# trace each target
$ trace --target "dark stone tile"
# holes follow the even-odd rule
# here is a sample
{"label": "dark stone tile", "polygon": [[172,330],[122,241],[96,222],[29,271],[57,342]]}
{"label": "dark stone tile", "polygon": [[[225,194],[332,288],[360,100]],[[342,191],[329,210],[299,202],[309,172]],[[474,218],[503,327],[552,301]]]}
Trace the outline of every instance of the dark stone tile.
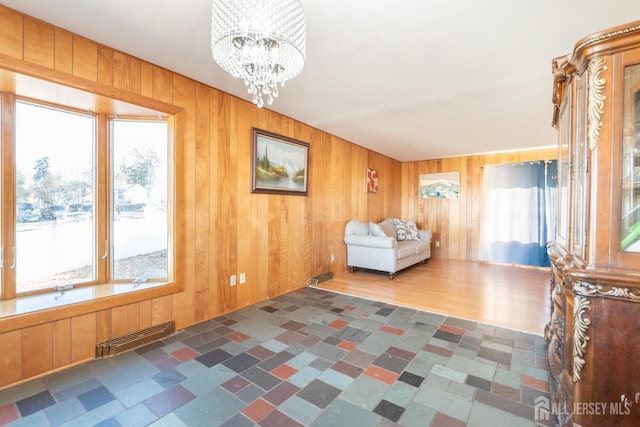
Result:
{"label": "dark stone tile", "polygon": [[122,427],[122,426],[115,418],[111,417],[104,420],[94,425],[94,427]]}
{"label": "dark stone tile", "polygon": [[411,385],[417,388],[421,386],[422,382],[424,381],[424,377],[418,375],[407,371],[403,371],[398,380],[410,385]]}
{"label": "dark stone tile", "polygon": [[115,400],[115,397],[108,391],[106,387],[102,386],[97,388],[76,396],[86,410],[90,411],[103,405]]}
{"label": "dark stone tile", "polygon": [[528,406],[522,403],[511,400],[483,390],[477,390],[475,397],[476,400],[489,406],[502,410],[529,420],[533,419],[534,415],[532,406]]}
{"label": "dark stone tile", "polygon": [[482,339],[487,340],[495,343],[500,344],[511,347],[513,346],[513,340],[509,338],[497,336],[495,335],[484,335]]}
{"label": "dark stone tile", "polygon": [[459,342],[459,347],[462,348],[474,351],[476,352],[480,350],[480,348],[482,340],[479,338],[466,335],[464,335]]}
{"label": "dark stone tile", "polygon": [[332,335],[336,338],[352,342],[359,344],[365,341],[371,334],[371,332],[349,326],[348,326]]}
{"label": "dark stone tile", "polygon": [[44,409],[55,404],[56,403],[53,397],[49,391],[46,390],[16,402],[16,405],[23,418],[29,415]]}
{"label": "dark stone tile", "polygon": [[269,313],[273,313],[278,311],[280,310],[271,306],[267,306],[259,308],[264,311]]}
{"label": "dark stone tile", "polygon": [[223,362],[223,365],[236,372],[240,373],[246,370],[260,362],[260,359],[256,358],[245,352],[231,358]]}
{"label": "dark stone tile", "polygon": [[194,399],[196,396],[181,385],[178,385],[170,389],[168,389],[145,400],[143,404],[159,418],[160,418],[172,412],[186,403]]}
{"label": "dark stone tile", "polygon": [[301,345],[305,348],[311,347],[321,341],[322,341],[322,338],[316,335],[309,335],[297,344]]}
{"label": "dark stone tile", "polygon": [[549,393],[533,388],[524,385],[521,386],[520,401],[525,404],[531,406],[535,406],[537,399],[542,396],[547,397],[545,398],[550,399]]}
{"label": "dark stone tile", "polygon": [[255,366],[247,370],[242,373],[242,376],[264,390],[267,391],[271,389],[281,382],[279,378],[267,372],[256,366]]}
{"label": "dark stone tile", "polygon": [[228,343],[232,341],[226,337],[219,337],[214,340],[192,348],[202,354],[204,354],[219,348]]}
{"label": "dark stone tile", "polygon": [[166,389],[170,388],[178,384],[188,378],[182,374],[174,369],[168,369],[163,371],[151,377],[160,385]]}
{"label": "dark stone tile", "polygon": [[335,346],[335,345],[339,344],[342,340],[339,339],[334,336],[331,336],[324,339],[323,342],[327,343],[327,344]]}
{"label": "dark stone tile", "polygon": [[224,423],[219,426],[221,427],[254,427],[255,423],[240,413],[238,413]]}
{"label": "dark stone tile", "polygon": [[235,330],[221,325],[211,330],[221,336],[225,336],[234,332],[235,332]]}
{"label": "dark stone tile", "polygon": [[228,359],[232,357],[232,355],[221,349],[217,349],[201,355],[195,358],[199,362],[205,366],[209,368],[223,362]]}
{"label": "dark stone tile", "polygon": [[292,320],[290,320],[285,323],[280,325],[281,328],[292,331],[296,331],[304,327],[307,324],[298,321]]}
{"label": "dark stone tile", "polygon": [[458,344],[462,337],[462,335],[455,334],[450,332],[439,329],[438,329],[433,336],[436,338],[457,344]]}
{"label": "dark stone tile", "polygon": [[277,354],[275,352],[266,348],[261,345],[259,345],[247,351],[250,354],[262,360],[265,360],[271,357],[275,354]]}
{"label": "dark stone tile", "polygon": [[260,422],[260,427],[304,427],[304,426],[281,412],[277,410],[272,412]]}
{"label": "dark stone tile", "polygon": [[369,366],[377,357],[369,353],[365,352],[355,349],[350,352],[341,359],[346,362],[350,363],[359,367],[365,368]]}
{"label": "dark stone tile", "polygon": [[332,309],[329,311],[336,313],[341,313],[345,310],[341,308],[337,308],[337,307]]}
{"label": "dark stone tile", "polygon": [[320,380],[317,379],[313,381],[296,394],[301,398],[322,409],[326,408],[341,392],[341,390]]}
{"label": "dark stone tile", "polygon": [[285,363],[295,357],[295,355],[286,351],[281,351],[268,359],[262,362],[257,365],[266,371],[271,371],[281,365]]}
{"label": "dark stone tile", "polygon": [[206,331],[196,335],[191,336],[181,341],[186,345],[196,349],[220,337],[221,335],[211,330]]}
{"label": "dark stone tile", "polygon": [[251,383],[248,380],[240,376],[235,376],[221,385],[225,389],[234,394],[246,386]]}
{"label": "dark stone tile", "polygon": [[396,373],[400,374],[405,368],[409,363],[409,361],[387,353],[384,353],[376,359],[373,363],[375,365]]}
{"label": "dark stone tile", "polygon": [[386,352],[387,353],[405,360],[410,361],[416,356],[416,353],[406,350],[391,346]]}
{"label": "dark stone tile", "polygon": [[374,313],[374,314],[385,317],[390,315],[394,310],[394,309],[387,307],[383,307]]}
{"label": "dark stone tile", "polygon": [[291,331],[287,331],[275,337],[275,339],[285,344],[290,345],[298,343],[306,338],[305,337],[305,336],[299,334]]}
{"label": "dark stone tile", "polygon": [[405,408],[403,408],[393,403],[386,400],[382,400],[374,409],[373,411],[378,414],[394,422],[397,422],[404,412]]}
{"label": "dark stone tile", "polygon": [[492,382],[488,380],[474,376],[475,375],[468,374],[465,383],[474,387],[480,389],[487,391],[491,391],[492,386]]}
{"label": "dark stone tile", "polygon": [[341,360],[333,364],[332,369],[336,371],[344,374],[349,376],[353,378],[357,378],[364,370],[364,369],[356,366],[344,361],[345,360]]}
{"label": "dark stone tile", "polygon": [[476,330],[478,323],[477,321],[473,321],[454,317],[447,317],[442,324],[456,327],[461,328],[472,331]]}
{"label": "dark stone tile", "polygon": [[485,347],[481,347],[477,355],[478,357],[493,361],[510,367],[511,359],[511,354],[497,350]]}
{"label": "dark stone tile", "polygon": [[299,387],[287,381],[283,381],[263,395],[262,398],[271,403],[277,406],[281,404],[299,391],[300,389]]}
{"label": "dark stone tile", "polygon": [[237,320],[231,319],[227,319],[219,323],[221,323],[221,324],[228,327],[233,325],[239,322],[235,321]]}
{"label": "dark stone tile", "polygon": [[317,358],[308,365],[311,367],[317,369],[317,370],[322,372],[330,368],[332,364],[332,363],[326,360],[321,358]]}

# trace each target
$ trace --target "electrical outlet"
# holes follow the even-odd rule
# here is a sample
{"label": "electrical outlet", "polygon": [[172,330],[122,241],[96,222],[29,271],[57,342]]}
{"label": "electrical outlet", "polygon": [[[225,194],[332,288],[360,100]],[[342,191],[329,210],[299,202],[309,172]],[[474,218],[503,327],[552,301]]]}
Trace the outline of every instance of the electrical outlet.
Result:
{"label": "electrical outlet", "polygon": [[236,286],[236,275],[231,275],[230,278],[230,286]]}
{"label": "electrical outlet", "polygon": [[440,247],[440,243],[439,241],[435,241],[435,247],[439,248]]}
{"label": "electrical outlet", "polygon": [[246,275],[245,273],[241,273],[239,277],[240,284],[244,284],[246,281]]}
{"label": "electrical outlet", "polygon": [[335,261],[335,257],[334,254],[331,254],[330,259],[331,262],[334,262]]}

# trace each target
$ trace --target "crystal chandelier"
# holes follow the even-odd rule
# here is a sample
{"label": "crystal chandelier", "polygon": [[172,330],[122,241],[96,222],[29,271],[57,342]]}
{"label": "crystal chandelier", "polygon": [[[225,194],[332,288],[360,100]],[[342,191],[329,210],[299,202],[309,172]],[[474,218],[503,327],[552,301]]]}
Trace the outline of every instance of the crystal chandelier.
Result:
{"label": "crystal chandelier", "polygon": [[263,96],[266,101],[269,106],[278,95],[278,84],[283,88],[285,81],[295,77],[302,71],[305,61],[305,17],[301,4],[296,0],[213,0],[212,13],[212,55],[217,64],[226,71],[235,77],[242,78],[254,103],[261,108],[264,104]]}

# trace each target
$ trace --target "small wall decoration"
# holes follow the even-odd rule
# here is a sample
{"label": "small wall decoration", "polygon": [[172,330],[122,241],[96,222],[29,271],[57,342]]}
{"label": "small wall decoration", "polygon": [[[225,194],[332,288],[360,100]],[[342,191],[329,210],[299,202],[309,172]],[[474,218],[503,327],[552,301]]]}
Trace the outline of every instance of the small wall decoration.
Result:
{"label": "small wall decoration", "polygon": [[459,198],[460,186],[460,172],[449,172],[447,173],[421,174],[419,177],[419,198]]}
{"label": "small wall decoration", "polygon": [[366,185],[366,192],[371,193],[377,193],[378,189],[378,174],[377,170],[373,169],[371,169],[367,167],[366,170],[366,175],[365,179]]}
{"label": "small wall decoration", "polygon": [[251,191],[257,193],[265,193],[299,195],[307,195],[308,187],[308,176],[309,144],[290,138],[259,129],[252,128],[252,165],[251,176],[252,186]]}

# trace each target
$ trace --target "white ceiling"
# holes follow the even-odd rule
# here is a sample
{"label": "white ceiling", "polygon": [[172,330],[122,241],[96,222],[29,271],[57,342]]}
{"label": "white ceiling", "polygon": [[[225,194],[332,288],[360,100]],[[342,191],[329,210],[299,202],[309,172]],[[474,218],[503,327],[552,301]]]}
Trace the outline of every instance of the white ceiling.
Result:
{"label": "white ceiling", "polygon": [[[550,126],[552,111],[551,59],[569,53],[579,39],[610,27],[640,19],[640,0],[301,0],[307,19],[307,61],[302,74],[290,81],[270,108],[285,115],[400,161],[407,161],[549,146],[555,144],[555,132]],[[242,81],[231,78],[214,63],[210,53],[211,0],[0,0],[2,4],[248,100]]]}

